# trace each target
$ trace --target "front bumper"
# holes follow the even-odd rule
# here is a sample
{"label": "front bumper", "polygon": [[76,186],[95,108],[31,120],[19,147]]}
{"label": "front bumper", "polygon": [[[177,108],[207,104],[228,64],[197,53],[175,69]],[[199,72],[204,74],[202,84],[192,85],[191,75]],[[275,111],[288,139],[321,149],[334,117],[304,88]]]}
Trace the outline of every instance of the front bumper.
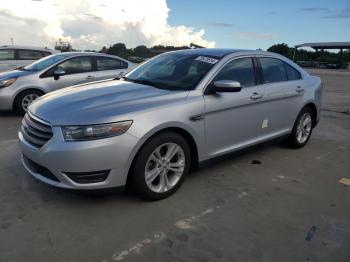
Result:
{"label": "front bumper", "polygon": [[[18,133],[19,139],[19,143],[22,153],[22,163],[25,168],[31,175],[44,182],[53,186],[70,189],[103,189],[123,186],[125,185],[128,173],[134,154],[138,140],[139,139],[127,133],[118,136],[104,139],[90,141],[72,142],[65,142],[60,127],[53,127],[53,137],[45,145],[38,149],[29,144],[24,138],[21,132]],[[77,183],[70,179],[67,173],[90,173],[102,170],[109,170],[106,180],[94,183]]]}
{"label": "front bumper", "polygon": [[13,92],[13,88],[9,87],[4,87],[6,88],[0,88],[0,110],[12,110],[13,106],[14,96],[15,98],[15,93]]}

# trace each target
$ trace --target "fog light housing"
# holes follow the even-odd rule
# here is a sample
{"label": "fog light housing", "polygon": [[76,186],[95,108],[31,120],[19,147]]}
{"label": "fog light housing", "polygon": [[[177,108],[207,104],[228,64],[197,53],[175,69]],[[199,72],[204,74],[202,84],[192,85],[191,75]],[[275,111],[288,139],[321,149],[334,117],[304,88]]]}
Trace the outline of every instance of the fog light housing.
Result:
{"label": "fog light housing", "polygon": [[110,172],[110,170],[101,170],[103,171],[84,172],[64,172],[65,175],[69,177],[69,179],[70,179],[76,183],[82,184],[86,184],[102,182],[106,180]]}

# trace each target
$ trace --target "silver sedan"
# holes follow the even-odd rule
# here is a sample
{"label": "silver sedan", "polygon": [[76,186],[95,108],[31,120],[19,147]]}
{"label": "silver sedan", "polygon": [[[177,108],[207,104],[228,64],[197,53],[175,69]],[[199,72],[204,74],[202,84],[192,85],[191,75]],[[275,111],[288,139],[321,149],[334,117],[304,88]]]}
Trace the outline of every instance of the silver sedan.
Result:
{"label": "silver sedan", "polygon": [[311,76],[296,64],[284,57],[276,54],[260,51],[248,51],[229,49],[196,49],[177,51],[163,54],[134,69],[121,79],[66,88],[46,95],[36,100],[30,107],[23,121],[19,134],[23,166],[35,177],[51,185],[63,188],[87,190],[113,188],[129,184],[143,197],[154,200],[164,198],[172,194],[180,187],[189,171],[198,167],[199,163],[261,142],[284,136],[288,139],[290,146],[296,148],[303,147],[308,141],[319,119],[322,87],[322,81],[317,77]]}
{"label": "silver sedan", "polygon": [[91,52],[67,52],[65,53],[60,53],[48,56],[37,61],[27,66],[21,67],[16,70],[0,73],[0,110],[10,110],[15,109],[19,114],[24,115],[29,105],[37,98],[47,93],[70,86],[80,84],[106,79],[117,78],[120,74],[125,73],[132,68],[134,64],[119,57],[115,56]]}

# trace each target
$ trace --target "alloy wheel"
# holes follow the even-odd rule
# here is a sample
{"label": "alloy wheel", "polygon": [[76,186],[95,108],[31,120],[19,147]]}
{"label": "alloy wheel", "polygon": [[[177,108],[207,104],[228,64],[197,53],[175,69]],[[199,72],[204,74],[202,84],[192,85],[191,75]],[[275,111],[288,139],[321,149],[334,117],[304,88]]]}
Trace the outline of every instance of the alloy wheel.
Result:
{"label": "alloy wheel", "polygon": [[27,109],[31,103],[39,97],[39,95],[37,94],[28,94],[24,96],[22,100],[22,109],[25,111],[27,111]]}
{"label": "alloy wheel", "polygon": [[178,183],[184,172],[185,168],[185,155],[183,150],[178,144],[174,143],[164,143],[155,149],[150,155],[146,163],[145,172],[145,177],[146,183],[150,190],[157,193],[163,193],[168,191],[174,187]]}
{"label": "alloy wheel", "polygon": [[300,119],[297,127],[296,136],[298,143],[302,144],[306,142],[309,137],[311,133],[312,125],[312,119],[311,115],[307,112],[303,114]]}

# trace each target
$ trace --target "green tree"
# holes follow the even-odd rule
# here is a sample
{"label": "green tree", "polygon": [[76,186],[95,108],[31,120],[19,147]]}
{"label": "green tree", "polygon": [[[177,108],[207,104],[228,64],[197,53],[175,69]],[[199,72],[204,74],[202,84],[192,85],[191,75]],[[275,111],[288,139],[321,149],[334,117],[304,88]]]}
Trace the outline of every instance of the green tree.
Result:
{"label": "green tree", "polygon": [[292,55],[292,50],[287,44],[283,43],[279,44],[276,44],[268,48],[267,51],[276,53],[280,54],[289,58],[292,58],[293,54]]}
{"label": "green tree", "polygon": [[138,46],[134,49],[134,51],[135,55],[141,57],[145,58],[150,56],[150,52],[149,50],[146,46],[142,45]]}
{"label": "green tree", "polygon": [[101,50],[98,52],[103,53],[107,53],[108,50],[107,50],[106,46],[103,46]]}
{"label": "green tree", "polygon": [[115,44],[111,46],[107,49],[107,53],[112,55],[123,56],[125,53],[127,49],[124,43],[119,43]]}
{"label": "green tree", "polygon": [[71,45],[70,42],[66,41],[62,41],[60,38],[57,43],[56,41],[56,43],[54,49],[62,52],[67,52],[74,51],[74,50]]}

